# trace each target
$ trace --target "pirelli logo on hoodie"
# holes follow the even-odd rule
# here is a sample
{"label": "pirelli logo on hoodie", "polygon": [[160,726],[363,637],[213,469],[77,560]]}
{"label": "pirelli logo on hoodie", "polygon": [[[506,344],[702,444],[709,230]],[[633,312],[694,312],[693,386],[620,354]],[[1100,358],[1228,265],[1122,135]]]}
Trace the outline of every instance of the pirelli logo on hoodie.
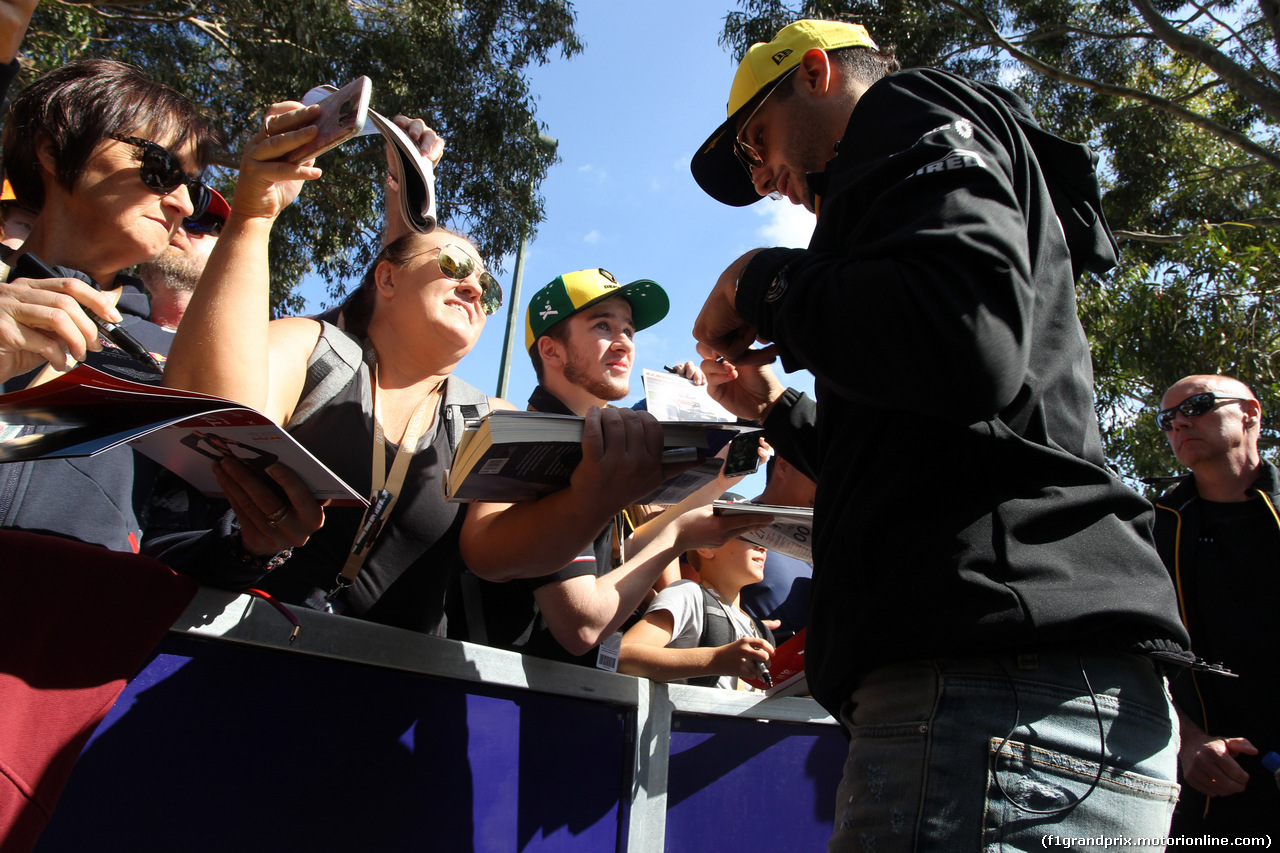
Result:
{"label": "pirelli logo on hoodie", "polygon": [[923,166],[913,173],[913,177],[936,172],[975,167],[986,169],[986,163],[979,154],[973,151],[962,149],[953,149],[948,155]]}
{"label": "pirelli logo on hoodie", "polygon": [[[949,154],[922,167],[913,173],[913,177],[936,172],[975,167],[986,169],[986,163],[978,153],[967,149],[954,148]],[[954,133],[965,140],[972,139],[974,134],[973,125],[967,119],[959,119],[954,122],[938,127],[921,137],[921,141],[936,134]]]}

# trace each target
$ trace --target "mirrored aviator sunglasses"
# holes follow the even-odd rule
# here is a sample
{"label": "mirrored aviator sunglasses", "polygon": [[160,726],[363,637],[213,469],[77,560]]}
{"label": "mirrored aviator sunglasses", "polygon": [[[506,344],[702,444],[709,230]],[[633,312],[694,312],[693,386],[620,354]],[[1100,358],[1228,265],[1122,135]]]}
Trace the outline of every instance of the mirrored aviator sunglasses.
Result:
{"label": "mirrored aviator sunglasses", "polygon": [[[441,249],[438,258],[439,267],[444,275],[455,281],[463,281],[475,271],[477,262],[471,255],[454,243],[446,243]],[[503,299],[502,289],[494,277],[486,271],[482,271],[478,277],[481,288],[481,307],[486,315],[492,315],[501,307]]]}
{"label": "mirrored aviator sunglasses", "polygon": [[209,190],[200,179],[189,177],[176,156],[159,144],[149,140],[117,134],[108,134],[108,137],[140,149],[142,153],[139,168],[140,179],[150,189],[160,195],[168,195],[183,185],[187,186],[193,209],[190,219],[197,219],[205,213],[212,197]]}

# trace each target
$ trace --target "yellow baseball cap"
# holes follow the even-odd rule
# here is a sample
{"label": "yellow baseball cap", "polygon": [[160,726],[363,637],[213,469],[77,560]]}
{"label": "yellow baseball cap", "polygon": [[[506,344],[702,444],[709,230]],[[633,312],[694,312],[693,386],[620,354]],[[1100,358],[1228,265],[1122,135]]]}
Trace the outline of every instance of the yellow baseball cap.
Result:
{"label": "yellow baseball cap", "polygon": [[736,124],[740,113],[762,91],[798,65],[806,52],[814,48],[829,50],[852,47],[879,48],[862,25],[836,21],[805,19],[786,26],[769,43],[756,43],[749,49],[738,67],[731,88],[727,109],[728,118],[711,134],[692,159],[691,170],[696,181],[712,198],[732,206],[746,206],[760,199],[745,168],[735,153]]}
{"label": "yellow baseball cap", "polygon": [[625,298],[632,305],[632,322],[635,330],[639,331],[655,324],[665,317],[669,309],[669,300],[666,293],[657,283],[650,280],[638,280],[621,286],[610,272],[602,269],[587,269],[564,274],[556,278],[534,294],[526,311],[526,351],[553,325],[599,302],[618,296]]}

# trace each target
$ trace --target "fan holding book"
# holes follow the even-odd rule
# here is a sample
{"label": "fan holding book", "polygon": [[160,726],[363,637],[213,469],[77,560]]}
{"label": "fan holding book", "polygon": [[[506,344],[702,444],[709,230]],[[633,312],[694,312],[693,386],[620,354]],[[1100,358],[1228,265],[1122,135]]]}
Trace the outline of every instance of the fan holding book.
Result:
{"label": "fan holding book", "polygon": [[[491,506],[487,512],[442,501],[438,482],[468,419],[511,405],[475,390],[452,374],[484,330],[487,317],[501,308],[503,292],[472,241],[441,226],[427,232],[413,227],[383,247],[343,307],[344,330],[305,317],[269,321],[268,240],[277,215],[306,181],[321,177],[314,165],[289,163],[290,152],[314,139],[318,108],[286,103],[273,106],[263,128],[246,146],[229,217],[173,345],[165,383],[234,400],[265,413],[345,481],[370,499],[370,511],[329,506],[323,528],[259,584],[281,600],[429,633],[453,633],[461,620],[446,618],[446,599],[467,566],[491,576],[526,577],[553,572],[572,560],[595,533],[582,523],[614,492],[626,504],[661,482],[662,468],[647,463],[648,454],[661,458],[652,418],[640,413],[594,412],[588,417],[582,445],[584,458],[569,489],[528,504]],[[707,513],[696,538],[701,540],[735,526]]]}

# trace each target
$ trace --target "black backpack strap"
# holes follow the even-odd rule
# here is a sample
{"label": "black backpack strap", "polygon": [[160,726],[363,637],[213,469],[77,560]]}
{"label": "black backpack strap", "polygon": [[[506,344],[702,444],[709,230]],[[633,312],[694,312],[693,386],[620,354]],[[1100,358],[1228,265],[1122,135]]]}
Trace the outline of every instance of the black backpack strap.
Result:
{"label": "black backpack strap", "polygon": [[466,422],[480,419],[489,412],[489,398],[485,393],[455,376],[450,376],[445,385],[442,408],[445,427],[451,451],[455,449],[466,426]]}
{"label": "black backpack strap", "polygon": [[[455,376],[450,376],[446,382],[443,396],[442,413],[443,423],[451,451],[456,449],[468,421],[477,420],[489,412],[489,398],[485,393]],[[460,580],[460,589],[468,638],[470,642],[488,645],[487,623],[484,616],[483,599],[483,585],[478,577],[469,570],[464,568]]]}
{"label": "black backpack strap", "polygon": [[[699,638],[698,647],[718,648],[732,642],[736,637],[736,633],[721,605],[705,587],[701,587],[704,621],[703,629]],[[688,684],[715,688],[720,678],[717,674],[686,679]]]}

